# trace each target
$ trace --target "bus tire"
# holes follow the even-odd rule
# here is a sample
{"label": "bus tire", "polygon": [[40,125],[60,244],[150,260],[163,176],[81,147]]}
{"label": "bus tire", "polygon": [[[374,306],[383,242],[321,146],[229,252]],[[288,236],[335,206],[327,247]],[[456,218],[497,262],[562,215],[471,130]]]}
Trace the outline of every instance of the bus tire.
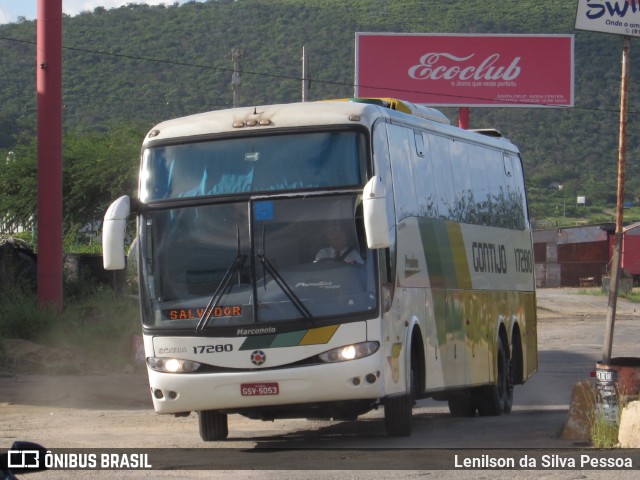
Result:
{"label": "bus tire", "polygon": [[410,395],[403,395],[396,397],[389,397],[385,400],[384,409],[384,413],[385,427],[386,431],[389,436],[410,436],[412,429],[412,410],[413,402]]}
{"label": "bus tire", "polygon": [[[500,415],[506,411],[509,396],[512,403],[513,385],[508,379],[509,375],[509,360],[508,349],[502,336],[500,336],[498,341],[497,364],[497,383],[484,388],[479,391],[478,411],[481,416],[496,416]],[[511,383],[511,388],[508,387]]]}
{"label": "bus tire", "polygon": [[412,411],[414,403],[414,378],[415,373],[412,368],[410,383],[410,389],[409,393],[401,396],[387,397],[384,402],[384,417],[386,433],[390,436],[410,436],[412,431]]}
{"label": "bus tire", "polygon": [[198,411],[199,421],[199,430],[202,441],[214,441],[227,439],[228,433],[228,422],[227,415],[214,410]]}
{"label": "bus tire", "polygon": [[519,329],[516,328],[513,334],[511,355],[508,360],[508,368],[507,401],[504,408],[505,413],[510,413],[513,405],[514,385],[523,383],[523,355],[522,342]]}
{"label": "bus tire", "polygon": [[512,358],[507,358],[506,386],[505,397],[503,407],[503,412],[508,415],[511,412],[513,404],[513,399],[514,383],[513,379],[514,369]]}

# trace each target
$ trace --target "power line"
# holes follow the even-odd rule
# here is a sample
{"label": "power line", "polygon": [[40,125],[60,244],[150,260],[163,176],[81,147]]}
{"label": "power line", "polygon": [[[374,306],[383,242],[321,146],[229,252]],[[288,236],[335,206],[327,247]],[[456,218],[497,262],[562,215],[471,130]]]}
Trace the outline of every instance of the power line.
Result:
{"label": "power line", "polygon": [[[234,73],[234,69],[186,62],[117,53],[93,50],[84,48],[76,47],[63,46],[64,50],[72,51],[96,55],[101,55],[132,60],[151,62],[183,67],[196,68],[218,71],[223,72]],[[449,94],[438,94],[431,92],[421,90],[399,89],[391,87],[359,84],[354,86],[411,94],[430,94],[448,98],[457,99],[461,100],[461,104],[465,100],[477,100],[489,102],[495,100],[490,98],[468,96]],[[596,108],[575,106],[561,106],[550,104],[533,103],[527,104],[533,107],[546,107],[560,109],[571,109],[587,111],[614,113],[618,113],[619,109]],[[294,81],[298,82],[302,79],[297,76],[242,70],[239,72],[244,75],[250,75]],[[313,83],[337,86],[348,87],[352,88],[355,84],[336,81],[324,80],[314,78]],[[8,37],[0,37],[0,40],[27,44],[36,46],[36,42]],[[521,101],[517,101],[511,102],[518,105],[524,105]],[[497,103],[493,108],[499,108],[505,106]],[[629,111],[630,114],[635,114],[635,111]]]}

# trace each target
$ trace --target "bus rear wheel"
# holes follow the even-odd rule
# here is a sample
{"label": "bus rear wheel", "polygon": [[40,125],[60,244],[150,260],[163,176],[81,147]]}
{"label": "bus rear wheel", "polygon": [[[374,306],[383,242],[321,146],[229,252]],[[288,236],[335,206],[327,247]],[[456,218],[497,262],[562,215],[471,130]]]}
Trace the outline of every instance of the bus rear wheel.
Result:
{"label": "bus rear wheel", "polygon": [[513,400],[513,382],[512,378],[513,370],[508,352],[508,346],[501,335],[498,342],[497,363],[497,379],[495,384],[485,388],[478,392],[478,411],[481,416],[497,416],[503,413],[510,413]]}
{"label": "bus rear wheel", "polygon": [[202,441],[214,441],[227,439],[228,433],[228,422],[227,415],[214,410],[209,410],[207,411],[202,411],[198,412],[199,420],[199,430]]}

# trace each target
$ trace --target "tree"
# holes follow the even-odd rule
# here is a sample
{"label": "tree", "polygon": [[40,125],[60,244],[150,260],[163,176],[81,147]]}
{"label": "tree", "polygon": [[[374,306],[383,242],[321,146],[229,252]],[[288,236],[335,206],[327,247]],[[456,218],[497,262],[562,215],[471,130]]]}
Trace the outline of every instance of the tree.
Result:
{"label": "tree", "polygon": [[[84,133],[77,129],[65,132],[63,140],[63,229],[65,233],[84,226],[89,223],[100,222],[109,204],[116,198],[124,194],[134,195],[138,168],[140,146],[145,129],[136,125],[111,126],[106,132],[94,132]],[[7,160],[6,168],[0,169],[0,209],[4,214],[6,223],[10,223],[28,228],[35,225],[37,218],[37,138],[24,136],[18,139],[18,143],[12,150],[11,160]]]}
{"label": "tree", "polygon": [[138,170],[140,145],[145,131],[135,126],[112,126],[104,133],[82,133],[76,130],[67,133],[64,138],[64,169],[63,192],[64,202],[63,213],[65,228],[79,227],[96,220],[101,220],[108,205],[116,198],[124,194],[134,195],[136,183],[136,174]]}
{"label": "tree", "polygon": [[34,138],[23,136],[11,150],[4,150],[0,156],[0,162],[5,163],[5,167],[0,169],[0,211],[2,215],[0,223],[3,229],[15,230],[18,226],[29,230],[34,225],[37,199],[37,168],[36,164],[37,152],[37,145]]}

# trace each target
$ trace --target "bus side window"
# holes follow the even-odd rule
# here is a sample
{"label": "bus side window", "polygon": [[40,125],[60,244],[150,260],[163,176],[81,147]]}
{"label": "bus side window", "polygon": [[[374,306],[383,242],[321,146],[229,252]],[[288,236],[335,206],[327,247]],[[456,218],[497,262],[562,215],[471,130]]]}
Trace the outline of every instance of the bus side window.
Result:
{"label": "bus side window", "polygon": [[476,211],[476,224],[489,226],[493,224],[492,213],[491,185],[488,176],[487,157],[485,149],[476,145],[468,145],[469,159],[469,169],[474,196]]}
{"label": "bus side window", "polygon": [[528,215],[524,191],[523,174],[521,169],[520,160],[518,157],[511,154],[504,154],[505,168],[505,180],[506,202],[509,212],[509,221],[507,227],[518,230],[524,230],[528,224]]}
{"label": "bus side window", "polygon": [[478,210],[476,204],[476,200],[472,184],[472,180],[469,163],[469,145],[464,142],[458,141],[454,141],[450,144],[451,162],[451,167],[453,175],[454,195],[454,204],[451,212],[454,220],[465,223],[478,223]]}
{"label": "bus side window", "polygon": [[417,216],[418,210],[414,185],[413,161],[415,149],[415,143],[413,131],[403,127],[395,125],[387,124],[391,171],[394,188],[393,193],[396,206],[396,216],[398,222],[403,219],[408,217]]}
{"label": "bus side window", "polygon": [[449,220],[454,217],[455,194],[451,164],[451,158],[450,151],[452,140],[447,138],[436,135],[429,135],[428,142],[433,164],[436,195],[436,209],[439,218]]}
{"label": "bus side window", "polygon": [[416,150],[414,158],[413,180],[417,196],[418,210],[418,215],[424,217],[437,218],[437,199],[434,182],[434,171],[431,152],[428,151],[428,136],[426,139],[422,132],[418,131],[414,131],[414,136],[416,143]]}

